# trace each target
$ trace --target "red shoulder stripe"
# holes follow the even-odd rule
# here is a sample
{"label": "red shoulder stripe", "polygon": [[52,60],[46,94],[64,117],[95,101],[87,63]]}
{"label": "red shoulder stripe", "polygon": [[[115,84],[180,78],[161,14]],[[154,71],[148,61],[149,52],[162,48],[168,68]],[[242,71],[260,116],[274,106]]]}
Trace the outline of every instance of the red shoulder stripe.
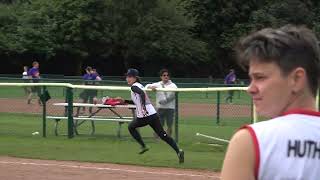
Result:
{"label": "red shoulder stripe", "polygon": [[301,114],[315,116],[320,116],[320,112],[310,110],[304,109],[294,109],[287,111],[281,114],[284,116],[284,115],[295,114]]}
{"label": "red shoulder stripe", "polygon": [[251,126],[247,125],[244,126],[239,129],[247,129],[249,132],[252,138],[254,146],[255,158],[255,170],[254,168],[255,175],[255,179],[258,180],[259,169],[260,161],[260,150],[258,140],[255,132]]}

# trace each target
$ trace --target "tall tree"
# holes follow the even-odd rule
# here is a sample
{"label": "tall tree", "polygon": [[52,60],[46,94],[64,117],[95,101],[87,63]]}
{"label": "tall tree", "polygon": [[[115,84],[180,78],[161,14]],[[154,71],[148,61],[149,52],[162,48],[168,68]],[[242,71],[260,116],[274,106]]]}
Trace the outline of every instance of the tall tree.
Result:
{"label": "tall tree", "polygon": [[[108,18],[110,16],[112,40],[113,43],[112,50],[123,58],[125,66],[128,67],[137,62],[144,62],[154,60],[161,60],[165,59],[173,61],[187,62],[202,61],[208,60],[207,52],[205,43],[193,37],[186,22],[186,18],[182,15],[170,1],[149,0],[147,4],[146,1],[140,0],[133,0],[129,2],[124,0],[113,1],[110,7]],[[130,59],[137,59],[133,63]]]}
{"label": "tall tree", "polygon": [[242,29],[242,23],[247,23],[249,19],[251,12],[257,9],[260,5],[254,0],[231,0],[227,1],[205,0],[182,0],[185,6],[187,11],[186,13],[190,18],[194,19],[194,24],[193,31],[201,38],[205,41],[209,43],[210,48],[210,52],[212,60],[212,71],[221,74],[226,67],[230,67],[234,62],[231,61],[230,50],[229,45],[231,42],[225,40],[235,36],[234,35],[235,31],[234,28],[238,29],[240,26]]}
{"label": "tall tree", "polygon": [[193,31],[205,41],[209,43],[211,52],[211,56],[214,60],[212,69],[219,69],[217,73],[223,73],[228,67],[232,67],[234,63],[232,55],[234,43],[243,35],[255,30],[267,27],[278,27],[287,24],[303,24],[318,31],[319,18],[319,2],[314,0],[300,1],[302,0],[283,0],[285,1],[269,0],[256,1],[254,0],[231,0],[227,1],[205,0],[182,0],[187,10],[186,14],[190,17],[194,19],[194,24]]}
{"label": "tall tree", "polygon": [[72,62],[76,68],[76,72],[80,73],[84,62],[94,57],[102,59],[107,59],[111,56],[121,60],[125,67],[133,66],[140,63],[163,60],[184,63],[195,63],[208,60],[207,45],[206,43],[196,38],[190,30],[190,23],[178,7],[177,1],[159,0],[151,0],[147,1],[143,0],[66,0],[19,0],[7,2],[0,6],[0,20],[1,18],[0,27],[0,54],[8,53],[25,55],[29,54],[33,57],[39,57],[51,60],[62,55],[68,58],[68,63]]}

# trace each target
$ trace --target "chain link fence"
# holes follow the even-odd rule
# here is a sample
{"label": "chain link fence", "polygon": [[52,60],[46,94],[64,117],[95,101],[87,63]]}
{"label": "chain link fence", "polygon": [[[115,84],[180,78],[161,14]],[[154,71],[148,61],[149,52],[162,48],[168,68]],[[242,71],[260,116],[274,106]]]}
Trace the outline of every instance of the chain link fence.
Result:
{"label": "chain link fence", "polygon": [[[94,103],[101,104],[102,97],[122,97],[125,99],[130,99],[130,91],[116,90],[91,90],[79,88],[70,88],[55,86],[42,86],[38,87],[26,86],[2,86],[0,93],[0,103],[2,104],[0,108],[1,119],[0,124],[0,134],[13,134],[29,136],[36,132],[42,133],[44,129],[47,136],[68,135],[71,137],[74,135],[82,135],[129,136],[125,126],[129,121],[117,122],[117,118],[125,117],[128,119],[133,116],[132,109],[128,108],[113,109],[109,109],[94,107],[76,107],[72,108],[73,124],[78,128],[68,129],[68,112],[72,110],[67,107],[71,97],[73,103]],[[253,115],[251,99],[244,90],[240,90],[230,91],[226,89],[223,91],[202,91],[176,92],[176,98],[177,104],[174,116],[174,123],[173,133],[176,133],[175,138],[179,138],[178,134],[179,126],[186,126],[190,127],[194,124],[206,126],[214,126],[218,128],[221,126],[235,126],[239,127],[244,124],[250,124],[253,120]],[[113,85],[125,87],[125,82],[100,82],[99,86],[109,85]],[[156,92],[148,91],[148,94],[153,104],[156,105]],[[22,79],[12,79],[1,80],[0,82],[22,83]],[[39,98],[44,95],[46,91],[50,97],[47,102]],[[89,97],[84,98],[83,94],[88,91],[94,94]],[[41,82],[61,83],[61,80],[54,80],[44,81]],[[80,85],[84,82],[78,80],[71,83]],[[102,122],[107,118],[113,120],[113,123]],[[202,132],[207,128],[199,129],[195,131]],[[151,131],[146,135],[153,137]],[[67,97],[68,89],[70,94]],[[95,118],[93,121],[89,118]],[[95,102],[92,101],[95,97]]]}

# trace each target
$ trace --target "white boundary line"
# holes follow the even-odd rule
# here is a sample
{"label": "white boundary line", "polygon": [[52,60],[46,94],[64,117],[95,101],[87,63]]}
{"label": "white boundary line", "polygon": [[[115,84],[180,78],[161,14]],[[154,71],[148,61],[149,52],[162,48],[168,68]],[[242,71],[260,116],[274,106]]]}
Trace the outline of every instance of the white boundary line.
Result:
{"label": "white boundary line", "polygon": [[22,162],[16,162],[4,161],[0,161],[0,164],[15,164],[19,165],[36,166],[45,166],[62,167],[66,168],[83,169],[101,170],[108,171],[116,171],[130,173],[152,174],[157,175],[168,175],[179,176],[196,177],[215,178],[220,179],[220,177],[219,176],[201,175],[194,174],[178,173],[157,172],[139,170],[121,169],[112,168],[102,167],[97,167],[91,166],[93,167],[88,166],[74,165],[52,164],[44,163],[40,163]]}
{"label": "white boundary line", "polygon": [[200,133],[196,133],[196,136],[200,136],[211,139],[218,141],[225,142],[225,143],[229,143],[231,141],[228,140],[215,137],[206,135]]}

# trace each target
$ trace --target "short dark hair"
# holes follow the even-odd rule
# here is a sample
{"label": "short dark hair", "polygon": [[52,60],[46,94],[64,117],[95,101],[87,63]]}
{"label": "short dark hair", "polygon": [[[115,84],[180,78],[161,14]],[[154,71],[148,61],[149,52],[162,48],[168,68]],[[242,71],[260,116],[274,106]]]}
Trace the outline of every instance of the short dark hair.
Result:
{"label": "short dark hair", "polygon": [[35,66],[37,64],[39,64],[39,62],[37,61],[33,61],[32,65]]}
{"label": "short dark hair", "polygon": [[88,71],[92,71],[92,67],[88,66],[87,66],[85,70]]}
{"label": "short dark hair", "polygon": [[135,76],[136,80],[136,82],[141,83],[141,81],[142,81],[140,76]]}
{"label": "short dark hair", "polygon": [[167,74],[170,75],[170,73],[168,69],[164,68],[165,69],[161,69],[159,73],[160,77],[161,76],[165,73],[169,73]]}
{"label": "short dark hair", "polygon": [[236,46],[236,51],[240,65],[243,67],[248,67],[249,63],[254,59],[260,62],[273,62],[278,65],[283,75],[287,75],[294,69],[298,67],[304,68],[306,72],[309,86],[313,95],[316,96],[319,82],[319,75],[320,68],[319,64],[320,58],[319,46],[317,38],[311,30],[303,26],[286,25],[278,29],[268,28],[255,32],[241,39]]}

